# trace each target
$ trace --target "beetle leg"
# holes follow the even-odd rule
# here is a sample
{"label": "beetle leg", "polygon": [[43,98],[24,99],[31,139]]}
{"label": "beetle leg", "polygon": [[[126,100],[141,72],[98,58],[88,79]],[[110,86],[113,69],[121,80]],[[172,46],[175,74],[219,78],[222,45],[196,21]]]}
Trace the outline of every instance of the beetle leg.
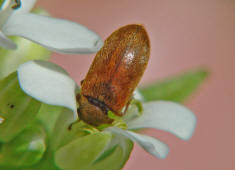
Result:
{"label": "beetle leg", "polygon": [[132,101],[133,97],[134,96],[131,96],[128,101],[125,107],[125,109],[123,113],[123,115],[127,112],[128,108]]}
{"label": "beetle leg", "polygon": [[116,115],[120,117],[121,117],[126,114],[127,111],[130,104],[131,104],[133,97],[134,96],[130,97],[125,107],[124,111],[119,113],[120,112],[115,112]]}
{"label": "beetle leg", "polygon": [[120,112],[115,112],[115,116],[116,115],[120,117],[121,117],[125,114],[123,112],[119,113]]}
{"label": "beetle leg", "polygon": [[143,106],[140,100],[135,99],[132,97],[131,97],[126,106],[125,107],[124,113],[123,111],[121,115],[122,117],[125,113],[126,114],[127,111],[130,104],[134,104],[137,108],[139,112],[140,116],[142,114],[143,110]]}

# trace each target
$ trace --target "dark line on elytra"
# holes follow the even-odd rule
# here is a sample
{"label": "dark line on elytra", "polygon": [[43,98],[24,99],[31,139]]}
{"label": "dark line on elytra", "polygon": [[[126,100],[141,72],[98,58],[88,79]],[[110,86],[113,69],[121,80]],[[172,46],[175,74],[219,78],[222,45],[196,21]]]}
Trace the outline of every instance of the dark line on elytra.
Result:
{"label": "dark line on elytra", "polygon": [[110,109],[112,111],[105,103],[93,97],[89,96],[84,96],[87,98],[88,102],[98,107],[107,114]]}

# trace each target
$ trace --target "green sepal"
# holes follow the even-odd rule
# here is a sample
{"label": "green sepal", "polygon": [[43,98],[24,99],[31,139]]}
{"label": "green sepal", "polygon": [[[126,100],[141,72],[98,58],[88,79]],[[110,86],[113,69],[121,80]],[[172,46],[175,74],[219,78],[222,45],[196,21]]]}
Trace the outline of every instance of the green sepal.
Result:
{"label": "green sepal", "polygon": [[107,158],[117,149],[118,145],[113,145],[115,146],[109,147],[106,149],[104,151],[101,155],[102,156],[100,156],[95,160],[93,164],[95,165],[95,164],[104,160]]}
{"label": "green sepal", "polygon": [[[15,50],[9,50],[4,48],[0,48],[0,79],[1,79],[7,76],[18,68],[18,66],[28,61],[33,60],[48,60],[50,57],[51,52],[45,48],[33,42],[20,37],[15,36],[11,36],[10,39],[17,45],[17,49]],[[34,13],[42,15],[48,15],[45,11],[41,9],[38,9],[34,11]]]}
{"label": "green sepal", "polygon": [[133,148],[133,142],[126,138],[122,136],[113,134],[113,137],[111,142],[110,143],[109,147],[107,147],[103,154],[98,158],[90,168],[89,170],[112,170],[118,170],[122,169],[126,162],[129,158],[131,152]]}
{"label": "green sepal", "polygon": [[2,144],[0,154],[0,166],[9,167],[13,168],[13,167],[17,168],[24,167],[28,167],[36,163],[42,158],[44,153],[46,149],[46,135],[43,128],[39,125],[41,124],[34,123],[33,125],[29,126],[25,129],[19,134],[11,141],[5,144]]}
{"label": "green sepal", "polygon": [[55,106],[42,103],[37,115],[36,119],[41,123],[47,132],[48,136],[51,137],[53,133],[55,124],[59,117],[63,109],[63,107]]}
{"label": "green sepal", "polygon": [[105,149],[109,144],[112,138],[111,134],[107,132],[98,132],[100,133],[95,133],[79,138],[78,138],[72,142],[62,147],[58,150],[55,153],[55,162],[58,167],[62,169],[76,170],[79,169],[86,170],[90,170],[90,167],[99,156],[103,153]]}
{"label": "green sepal", "polygon": [[0,125],[0,141],[3,142],[8,142],[12,139],[18,134],[32,122],[34,121],[37,114],[40,108],[41,105],[42,104],[31,97],[25,94],[21,89],[18,83],[17,74],[14,72],[4,79],[0,81],[0,115],[4,120]]}
{"label": "green sepal", "polygon": [[184,102],[198,87],[205,79],[209,73],[205,70],[198,70],[196,71],[188,72],[165,80],[154,83],[145,87],[139,88],[140,93],[142,94],[145,100],[145,101],[164,100],[179,102]]}
{"label": "green sepal", "polygon": [[[56,166],[54,158],[55,156],[55,152],[60,148],[72,142],[77,139],[87,135],[89,135],[82,129],[87,128],[86,124],[80,121],[73,124],[73,125],[70,129],[64,125],[62,121],[64,116],[63,112],[63,108],[56,108],[55,106],[45,105],[43,109],[44,113],[41,109],[39,115],[43,113],[46,114],[43,116],[37,116],[40,117],[40,122],[44,123],[44,127],[47,127],[48,136],[48,141],[47,150],[42,160],[37,164],[32,167],[31,168],[35,170],[47,169],[54,170],[59,170],[58,166]],[[45,121],[47,116],[46,115],[51,115],[47,113],[58,114],[58,117],[54,116],[48,116],[48,120],[46,121]],[[48,128],[49,123],[51,121],[53,126],[49,126],[52,128]],[[61,131],[59,126],[63,127]]]}

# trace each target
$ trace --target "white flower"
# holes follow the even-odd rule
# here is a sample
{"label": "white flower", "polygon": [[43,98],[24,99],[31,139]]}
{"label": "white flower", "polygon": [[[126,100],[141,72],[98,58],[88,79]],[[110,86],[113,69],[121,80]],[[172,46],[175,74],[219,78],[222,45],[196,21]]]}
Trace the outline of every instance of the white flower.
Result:
{"label": "white flower", "polygon": [[[136,133],[131,130],[146,128],[154,128],[166,131],[171,133],[183,140],[188,140],[192,136],[196,123],[196,119],[193,113],[182,105],[167,101],[152,101],[154,102],[143,103],[143,113],[141,116],[133,118],[129,118],[127,122],[127,131],[117,127],[111,127],[104,130],[106,131],[126,137],[140,145],[144,150],[157,157],[162,159],[166,157],[168,153],[168,146],[162,142],[152,137]],[[17,71],[18,73],[18,78],[20,85],[24,92],[36,99],[47,104],[61,106],[68,108],[71,112],[71,122],[77,120],[77,109],[75,96],[76,96],[75,92],[77,87],[76,84],[63,69],[56,65],[45,61],[30,61],[20,66]]]}
{"label": "white flower", "polygon": [[16,2],[13,0],[3,0],[3,4],[0,0],[0,46],[9,49],[13,49],[17,48],[15,43],[6,36],[12,35],[19,36],[35,42],[53,51],[64,53],[92,53],[97,51],[102,47],[103,43],[99,36],[82,25],[67,20],[54,18],[46,16],[37,15],[29,12],[35,4],[36,0],[16,0],[20,3],[18,8],[15,9]]}

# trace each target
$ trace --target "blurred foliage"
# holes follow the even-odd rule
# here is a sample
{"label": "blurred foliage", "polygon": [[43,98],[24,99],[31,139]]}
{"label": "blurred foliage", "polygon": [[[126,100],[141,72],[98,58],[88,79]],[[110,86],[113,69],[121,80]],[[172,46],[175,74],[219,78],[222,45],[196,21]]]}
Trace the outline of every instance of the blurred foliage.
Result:
{"label": "blurred foliage", "polygon": [[0,10],[2,5],[4,1],[5,0],[0,0]]}
{"label": "blurred foliage", "polygon": [[188,98],[199,86],[205,79],[208,75],[208,72],[205,70],[197,70],[195,71],[188,72],[160,81],[156,82],[146,86],[139,89],[140,92],[143,96],[146,102],[148,101],[159,100],[165,100],[179,102],[183,102],[188,99]]}

